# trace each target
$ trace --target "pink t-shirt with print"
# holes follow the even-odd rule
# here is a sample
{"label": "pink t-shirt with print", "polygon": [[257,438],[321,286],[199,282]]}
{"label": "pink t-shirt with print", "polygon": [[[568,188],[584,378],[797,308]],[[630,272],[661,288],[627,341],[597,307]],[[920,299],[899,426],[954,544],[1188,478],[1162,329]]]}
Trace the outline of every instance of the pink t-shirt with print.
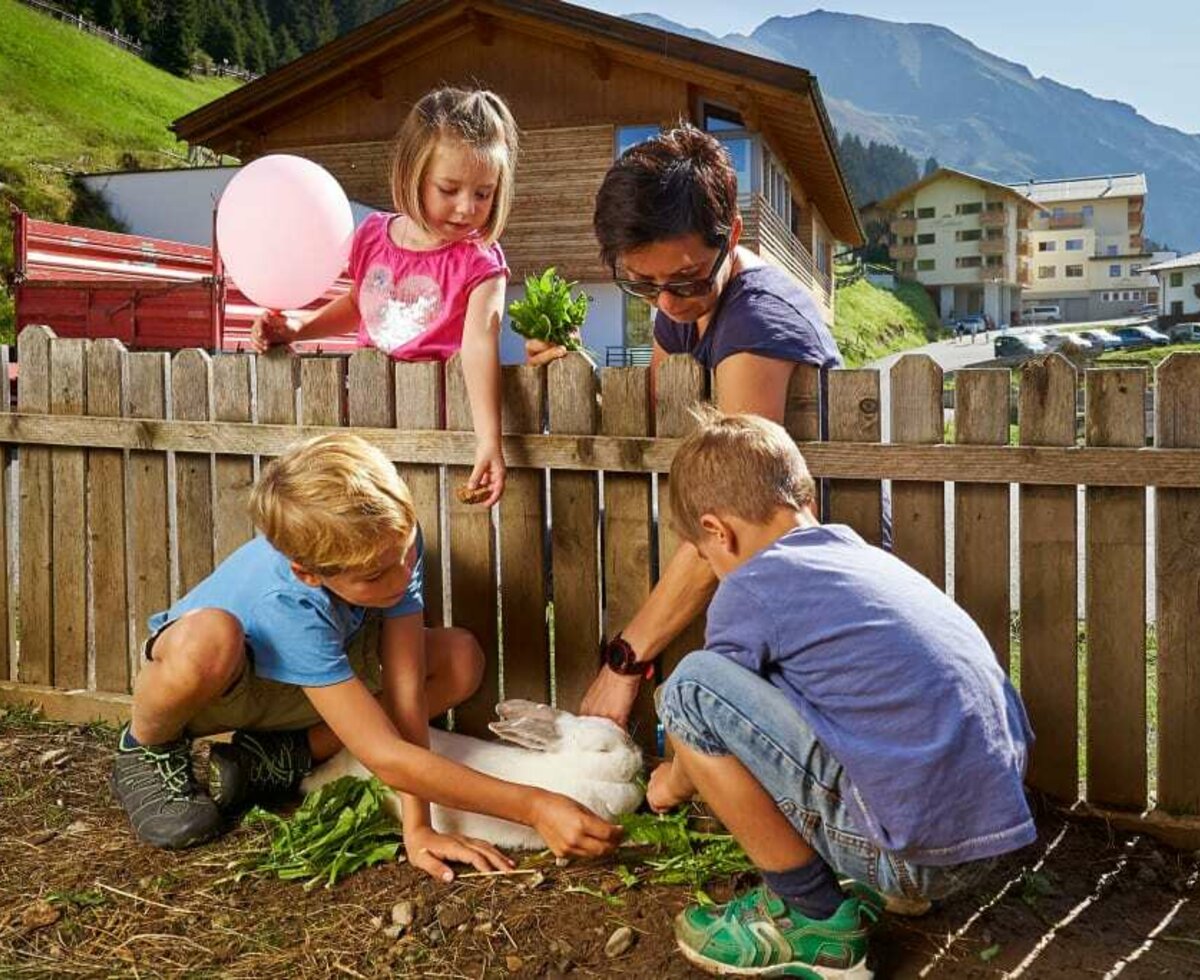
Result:
{"label": "pink t-shirt with print", "polygon": [[500,245],[487,246],[472,240],[453,242],[427,252],[399,247],[389,238],[389,225],[399,215],[376,212],[368,216],[355,232],[348,268],[356,287],[360,321],[357,334],[358,345],[379,348],[397,360],[446,360],[461,348],[468,301],[471,291],[482,282],[496,275],[510,275]]}

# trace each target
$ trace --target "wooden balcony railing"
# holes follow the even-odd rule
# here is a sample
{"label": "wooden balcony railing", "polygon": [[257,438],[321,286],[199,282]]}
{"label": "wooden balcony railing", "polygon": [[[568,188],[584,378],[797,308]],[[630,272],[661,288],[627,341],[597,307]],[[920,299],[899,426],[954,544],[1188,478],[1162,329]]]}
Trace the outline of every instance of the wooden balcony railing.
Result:
{"label": "wooden balcony railing", "polygon": [[917,223],[915,218],[897,218],[892,220],[890,227],[893,235],[897,237],[912,236],[916,234]]}
{"label": "wooden balcony railing", "polygon": [[889,254],[893,259],[902,260],[911,260],[915,259],[917,250],[915,245],[911,244],[897,244],[889,247]]}
{"label": "wooden balcony railing", "polygon": [[1072,212],[1059,215],[1051,215],[1048,222],[1049,229],[1056,230],[1082,228],[1085,226],[1085,219],[1082,212]]}
{"label": "wooden balcony railing", "polygon": [[752,195],[748,206],[743,209],[744,227],[741,242],[765,259],[782,267],[803,284],[812,289],[818,301],[826,305],[831,302],[831,281],[827,274],[816,268],[812,255],[761,195]]}
{"label": "wooden balcony railing", "polygon": [[1008,247],[1008,239],[1003,237],[992,239],[985,239],[980,242],[980,252],[984,255],[1004,255]]}
{"label": "wooden balcony railing", "polygon": [[1002,210],[998,210],[988,211],[986,210],[980,213],[980,224],[984,227],[1003,227],[1006,223],[1006,213]]}

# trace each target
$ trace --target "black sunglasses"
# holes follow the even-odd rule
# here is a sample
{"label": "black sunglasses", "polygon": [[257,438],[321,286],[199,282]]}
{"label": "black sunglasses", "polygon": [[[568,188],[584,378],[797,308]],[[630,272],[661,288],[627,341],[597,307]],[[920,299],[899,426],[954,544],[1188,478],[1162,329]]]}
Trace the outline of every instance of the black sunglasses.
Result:
{"label": "black sunglasses", "polygon": [[705,295],[711,292],[720,269],[729,251],[730,240],[728,236],[722,244],[710,271],[706,277],[658,284],[651,281],[619,278],[614,275],[614,282],[625,294],[651,301],[656,300],[661,293],[665,292],[677,298],[687,299]]}

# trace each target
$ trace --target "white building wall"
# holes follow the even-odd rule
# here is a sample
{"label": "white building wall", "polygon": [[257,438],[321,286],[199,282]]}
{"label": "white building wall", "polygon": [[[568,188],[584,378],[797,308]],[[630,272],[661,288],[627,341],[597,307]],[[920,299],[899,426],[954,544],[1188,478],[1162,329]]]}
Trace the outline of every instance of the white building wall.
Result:
{"label": "white building wall", "polygon": [[[1200,299],[1195,291],[1200,284],[1200,265],[1174,270],[1165,270],[1159,274],[1162,285],[1162,302],[1160,308],[1167,315],[1183,315],[1188,316],[1200,314]],[[1179,276],[1179,285],[1172,285],[1172,272]],[[1178,303],[1179,307],[1174,306]]]}

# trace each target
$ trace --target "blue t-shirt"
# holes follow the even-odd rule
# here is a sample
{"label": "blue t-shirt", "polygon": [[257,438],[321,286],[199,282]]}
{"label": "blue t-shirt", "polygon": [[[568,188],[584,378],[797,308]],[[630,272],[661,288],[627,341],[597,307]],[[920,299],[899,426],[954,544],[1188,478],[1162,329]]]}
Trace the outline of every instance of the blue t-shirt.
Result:
{"label": "blue t-shirt", "polygon": [[723,579],[707,612],[706,647],[734,660],[782,689],[822,745],[843,766],[851,812],[862,823],[858,829],[881,847],[917,864],[952,865],[1008,852],[1033,841],[1037,835],[1021,784],[1032,734],[1023,706],[975,622],[933,583],[890,554],[869,545],[847,526],[828,525],[790,531]]}
{"label": "blue t-shirt", "polygon": [[[215,608],[229,612],[240,621],[252,659],[252,668],[257,675],[274,681],[317,688],[346,681],[355,675],[347,656],[347,646],[366,620],[367,608],[349,604],[323,587],[310,587],[294,576],[288,559],[260,535],[236,550],[205,579],[169,609],[149,617],[151,635],[192,609]],[[423,540],[419,530],[414,547],[418,548],[410,583],[400,602],[380,612],[385,619],[422,612]]]}
{"label": "blue t-shirt", "polygon": [[764,265],[744,270],[729,281],[722,293],[716,311],[703,335],[698,337],[696,323],[678,323],[659,311],[655,319],[654,336],[660,347],[669,354],[689,353],[711,371],[729,355],[745,352],[780,360],[810,364],[823,368],[838,367],[842,362],[834,338],[812,296],[786,272],[772,265]]}

